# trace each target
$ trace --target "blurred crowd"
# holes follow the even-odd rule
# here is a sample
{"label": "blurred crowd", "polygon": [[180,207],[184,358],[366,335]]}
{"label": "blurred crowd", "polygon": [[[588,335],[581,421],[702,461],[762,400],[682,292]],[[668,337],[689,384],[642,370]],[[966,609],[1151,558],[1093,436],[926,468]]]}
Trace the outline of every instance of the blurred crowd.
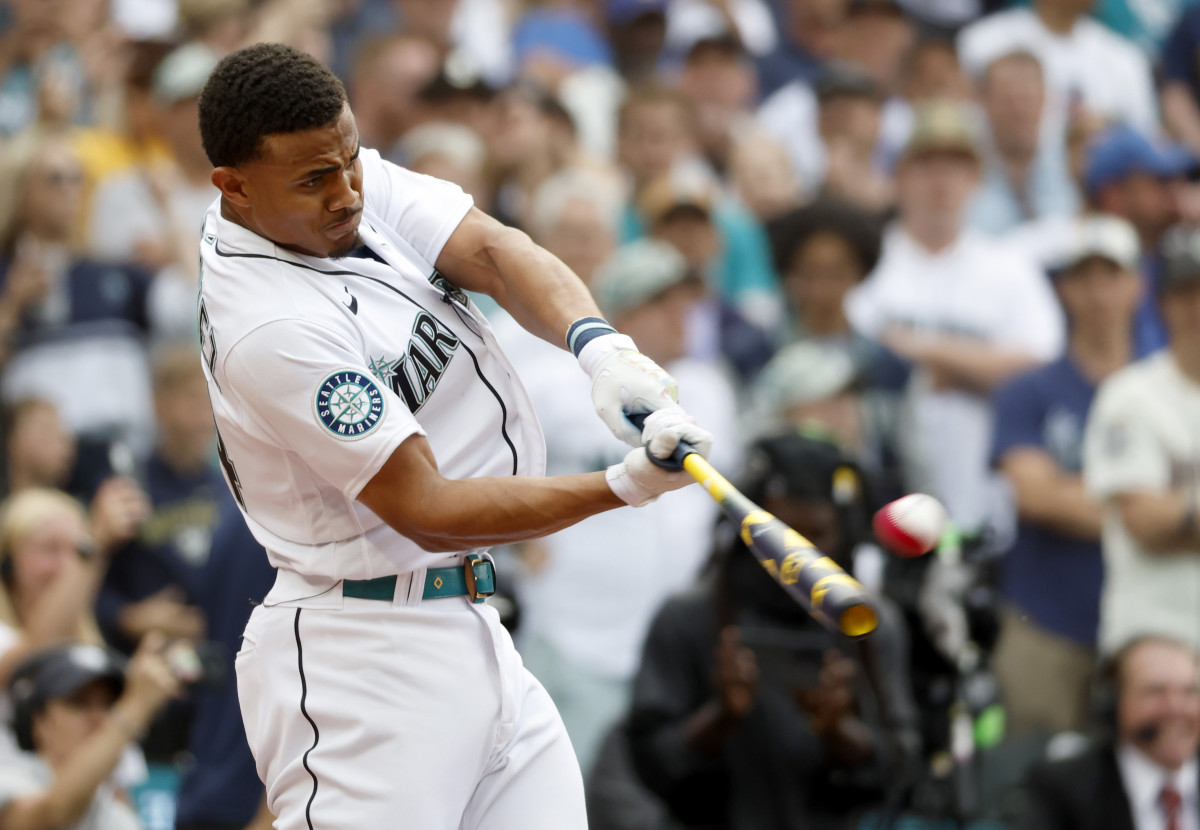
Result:
{"label": "blurred crowd", "polygon": [[[274,577],[223,481],[196,339],[198,226],[216,191],[198,134],[198,95],[220,57],[253,41],[284,41],[315,54],[343,78],[364,144],[405,167],[457,183],[484,209],[556,254],[588,284],[607,318],[679,381],[682,405],[716,436],[713,464],[859,579],[877,598],[880,629],[856,642],[815,623],[768,578],[700,487],[668,494],[644,509],[612,511],[536,542],[497,551],[502,611],[526,664],[556,700],[584,771],[595,830],[1002,827],[1190,830],[1200,821],[1200,5],[1180,0],[506,0],[0,0],[0,688],[0,828],[263,829],[272,821],[243,735],[232,671],[243,625]],[[568,353],[525,332],[488,297],[477,297],[530,392],[547,440],[549,474],[602,470],[625,453],[592,411],[587,378]],[[936,495],[952,520],[938,549],[916,560],[889,555],[871,535],[874,510],[909,491]]]}

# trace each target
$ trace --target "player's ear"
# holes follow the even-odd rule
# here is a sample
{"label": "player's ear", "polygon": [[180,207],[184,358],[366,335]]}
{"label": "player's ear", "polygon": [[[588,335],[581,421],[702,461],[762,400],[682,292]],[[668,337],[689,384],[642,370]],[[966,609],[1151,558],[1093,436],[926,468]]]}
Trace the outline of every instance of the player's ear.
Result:
{"label": "player's ear", "polygon": [[248,207],[249,199],[245,191],[245,179],[242,173],[234,167],[228,166],[215,167],[211,175],[211,183],[220,190],[224,198],[235,205],[241,207]]}

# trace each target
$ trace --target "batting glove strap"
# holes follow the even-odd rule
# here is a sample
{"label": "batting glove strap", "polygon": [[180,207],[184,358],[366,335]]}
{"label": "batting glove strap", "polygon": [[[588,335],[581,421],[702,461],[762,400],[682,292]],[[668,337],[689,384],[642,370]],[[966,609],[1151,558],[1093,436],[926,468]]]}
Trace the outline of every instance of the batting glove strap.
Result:
{"label": "batting glove strap", "polygon": [[608,468],[605,475],[611,490],[626,503],[634,507],[642,507],[655,501],[662,493],[677,489],[687,485],[691,479],[686,473],[666,471],[651,462],[645,449],[639,447],[629,452],[623,461]]}
{"label": "batting glove strap", "polygon": [[649,413],[676,404],[678,395],[676,381],[653,361],[638,351],[632,339],[625,335],[613,333],[597,337],[588,342],[579,353],[580,365],[593,381],[592,400],[598,414],[616,437],[632,446],[639,446],[642,442],[642,432],[628,420],[625,413]]}

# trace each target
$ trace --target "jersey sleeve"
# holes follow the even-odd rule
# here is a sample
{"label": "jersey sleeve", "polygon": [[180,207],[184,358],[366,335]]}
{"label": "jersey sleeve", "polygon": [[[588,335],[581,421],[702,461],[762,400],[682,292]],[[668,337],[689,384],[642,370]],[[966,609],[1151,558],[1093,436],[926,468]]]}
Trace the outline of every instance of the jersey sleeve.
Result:
{"label": "jersey sleeve", "polygon": [[402,236],[426,262],[433,266],[450,236],[473,205],[473,199],[455,184],[411,171],[382,159],[378,151],[363,149],[361,153],[365,196],[373,212],[382,217],[385,224]]}
{"label": "jersey sleeve", "polygon": [[346,333],[307,320],[283,319],[259,327],[234,344],[224,363],[222,393],[236,402],[242,427],[267,443],[300,456],[312,471],[353,500],[401,442],[414,434],[425,434],[401,399],[363,363],[362,350]]}
{"label": "jersey sleeve", "polygon": [[1042,426],[1044,408],[1033,383],[1030,374],[1026,373],[1015,378],[1001,387],[994,395],[993,404],[995,413],[991,463],[997,466],[1011,449],[1022,447],[1044,448],[1045,444]]}
{"label": "jersey sleeve", "polygon": [[1087,490],[1098,499],[1103,500],[1122,492],[1165,490],[1170,484],[1170,461],[1164,449],[1155,438],[1139,411],[1145,404],[1145,400],[1138,400],[1128,378],[1118,376],[1100,389],[1086,425],[1084,441],[1084,479]]}

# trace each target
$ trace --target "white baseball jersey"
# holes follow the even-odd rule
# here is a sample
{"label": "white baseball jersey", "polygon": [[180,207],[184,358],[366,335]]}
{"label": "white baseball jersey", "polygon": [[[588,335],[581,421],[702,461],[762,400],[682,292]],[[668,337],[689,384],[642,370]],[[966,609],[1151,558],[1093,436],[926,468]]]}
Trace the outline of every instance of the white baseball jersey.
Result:
{"label": "white baseball jersey", "polygon": [[316,587],[343,578],[366,579],[447,564],[448,554],[431,554],[393,530],[355,498],[402,441],[416,433],[427,436],[441,473],[448,478],[544,474],[545,447],[532,405],[479,309],[438,274],[432,264],[473,203],[457,186],[397,167],[364,148],[362,239],[373,254],[331,260],[293,253],[222,217],[219,199],[207,211],[202,237],[199,317],[204,363],[226,477],[254,534],[276,568],[301,574]]}

